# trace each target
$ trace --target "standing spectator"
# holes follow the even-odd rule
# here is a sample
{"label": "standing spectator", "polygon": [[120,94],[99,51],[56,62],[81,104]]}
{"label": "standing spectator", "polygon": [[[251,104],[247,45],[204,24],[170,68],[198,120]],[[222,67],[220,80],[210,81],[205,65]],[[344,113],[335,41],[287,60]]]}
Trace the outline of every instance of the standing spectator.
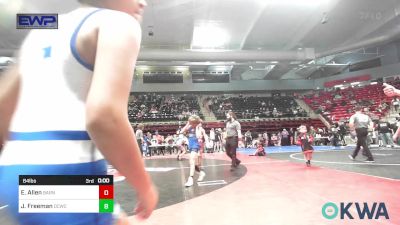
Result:
{"label": "standing spectator", "polygon": [[397,113],[399,108],[400,101],[396,96],[393,100],[392,98],[392,103],[394,111],[395,112]]}
{"label": "standing spectator", "polygon": [[338,128],[338,124],[333,124],[331,128],[330,135],[330,141],[332,146],[338,146],[339,139]]}
{"label": "standing spectator", "polygon": [[290,143],[289,132],[285,129],[283,129],[281,133],[281,146],[288,146]]}
{"label": "standing spectator", "polygon": [[252,135],[250,130],[248,130],[245,134],[245,147],[247,148],[251,146],[252,144]]}
{"label": "standing spectator", "polygon": [[143,143],[144,148],[145,156],[151,156],[152,154],[151,155],[151,150],[150,146],[152,145],[152,134],[149,132],[147,132],[146,135],[145,134],[143,138],[144,144]]}
{"label": "standing spectator", "polygon": [[262,135],[263,138],[265,143],[265,146],[269,146],[269,140],[270,142],[269,137],[267,131],[265,131]]}
{"label": "standing spectator", "polygon": [[294,139],[295,141],[294,136],[294,131],[292,127],[289,129],[289,133],[290,145],[293,145],[294,143]]}
{"label": "standing spectator", "polygon": [[223,151],[222,142],[222,129],[220,128],[216,129],[215,130],[215,137],[213,149],[214,152],[218,152]]}
{"label": "standing spectator", "polygon": [[347,132],[347,129],[345,124],[343,120],[341,119],[340,119],[338,124],[338,128],[339,140],[341,141],[343,146],[347,145],[346,144],[345,140],[344,138]]}
{"label": "standing spectator", "polygon": [[221,147],[222,151],[226,151],[226,147],[227,135],[227,131],[226,127],[224,127],[221,133]]}
{"label": "standing spectator", "polygon": [[313,137],[313,141],[312,145],[316,144],[314,142],[314,141],[316,133],[316,131],[313,126],[310,126],[309,134]]}
{"label": "standing spectator", "polygon": [[379,136],[382,141],[382,145],[386,147],[390,146],[394,148],[394,144],[392,138],[392,131],[390,127],[390,124],[384,119],[380,119],[377,128]]}
{"label": "standing spectator", "polygon": [[143,124],[139,124],[137,127],[136,134],[135,132],[137,143],[138,141],[139,148],[142,156],[144,155],[143,152],[144,154],[143,147],[144,141],[143,132],[144,126]]}
{"label": "standing spectator", "polygon": [[216,136],[214,128],[211,128],[210,131],[210,135],[209,133],[210,140],[212,147],[212,152],[214,152],[215,148],[215,142]]}

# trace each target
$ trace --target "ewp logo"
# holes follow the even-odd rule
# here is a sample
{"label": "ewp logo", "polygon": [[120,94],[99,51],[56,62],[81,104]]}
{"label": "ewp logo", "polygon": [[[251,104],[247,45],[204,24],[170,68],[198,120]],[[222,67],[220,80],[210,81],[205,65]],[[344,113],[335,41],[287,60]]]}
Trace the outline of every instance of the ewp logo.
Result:
{"label": "ewp logo", "polygon": [[340,219],[345,219],[346,216],[349,219],[354,219],[353,215],[350,212],[350,208],[354,205],[356,207],[356,211],[359,219],[363,219],[367,217],[366,219],[378,219],[382,216],[389,220],[389,215],[384,203],[378,203],[374,202],[371,209],[366,202],[361,204],[356,202],[357,203],[340,203],[340,211],[338,206],[335,203],[329,202],[322,207],[322,214],[325,218],[330,220],[335,219],[340,212]]}
{"label": "ewp logo", "polygon": [[19,29],[58,29],[58,14],[17,14],[17,21],[16,28]]}

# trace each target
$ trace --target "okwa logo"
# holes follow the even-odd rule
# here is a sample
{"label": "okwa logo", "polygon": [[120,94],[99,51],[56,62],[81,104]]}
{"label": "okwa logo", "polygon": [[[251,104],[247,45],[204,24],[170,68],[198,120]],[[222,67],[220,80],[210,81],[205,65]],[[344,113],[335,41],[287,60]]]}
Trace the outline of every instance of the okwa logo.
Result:
{"label": "okwa logo", "polygon": [[339,208],[337,204],[331,202],[327,202],[322,208],[322,215],[327,219],[331,220],[336,218],[340,213],[340,219],[354,219],[354,216],[358,216],[359,219],[378,219],[382,217],[389,219],[389,215],[386,207],[384,203],[378,203],[374,202],[372,205],[364,202],[364,203],[353,202],[345,203],[340,203]]}

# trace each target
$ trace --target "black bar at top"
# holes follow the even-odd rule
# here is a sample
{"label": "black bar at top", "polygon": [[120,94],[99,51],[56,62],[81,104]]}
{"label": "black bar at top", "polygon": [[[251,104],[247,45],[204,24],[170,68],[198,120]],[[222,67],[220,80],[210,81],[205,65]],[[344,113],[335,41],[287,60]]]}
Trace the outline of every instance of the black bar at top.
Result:
{"label": "black bar at top", "polygon": [[19,175],[19,185],[113,185],[113,175]]}

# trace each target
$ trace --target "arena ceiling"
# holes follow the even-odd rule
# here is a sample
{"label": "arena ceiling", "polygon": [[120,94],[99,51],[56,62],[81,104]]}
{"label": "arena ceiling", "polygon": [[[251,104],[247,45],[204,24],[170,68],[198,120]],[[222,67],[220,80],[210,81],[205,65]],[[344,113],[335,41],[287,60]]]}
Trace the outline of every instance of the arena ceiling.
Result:
{"label": "arena ceiling", "polygon": [[[380,46],[397,41],[400,37],[400,1],[396,0],[147,0],[148,5],[144,15],[142,47],[138,64],[141,68],[173,70],[178,66],[194,71],[230,70],[235,79],[302,79],[329,76],[345,71],[351,64],[375,59],[383,56]],[[0,0],[0,56],[11,56],[13,51],[18,47],[27,31],[15,29],[15,12],[34,13],[65,13],[78,5],[76,0]]]}

